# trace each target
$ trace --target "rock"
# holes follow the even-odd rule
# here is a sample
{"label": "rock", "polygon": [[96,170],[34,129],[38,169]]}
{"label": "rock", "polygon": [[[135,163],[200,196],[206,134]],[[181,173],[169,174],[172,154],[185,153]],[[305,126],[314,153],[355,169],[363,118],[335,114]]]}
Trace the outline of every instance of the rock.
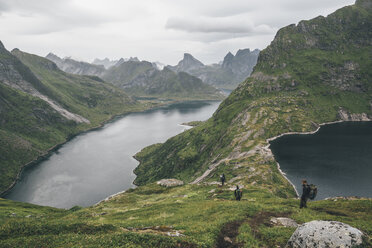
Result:
{"label": "rock", "polygon": [[226,236],[225,238],[224,236],[224,241],[225,241],[232,244],[233,243],[231,239],[230,238]]}
{"label": "rock", "polygon": [[183,185],[184,183],[183,181],[176,179],[163,179],[157,182],[157,184],[158,184],[165,187],[173,187]]}
{"label": "rock", "polygon": [[342,248],[353,247],[357,245],[361,245],[363,242],[363,238],[364,234],[359,230],[346,224],[340,222],[334,221],[322,221],[316,220],[300,225],[292,235],[287,243],[286,248],[320,248],[324,247],[331,248]]}
{"label": "rock", "polygon": [[344,121],[371,121],[371,120],[366,113],[362,113],[358,114],[350,113],[347,111],[341,108],[340,108],[338,112],[339,118]]}
{"label": "rock", "polygon": [[295,227],[298,227],[298,224],[293,219],[282,217],[272,217],[270,220],[271,223],[276,226]]}

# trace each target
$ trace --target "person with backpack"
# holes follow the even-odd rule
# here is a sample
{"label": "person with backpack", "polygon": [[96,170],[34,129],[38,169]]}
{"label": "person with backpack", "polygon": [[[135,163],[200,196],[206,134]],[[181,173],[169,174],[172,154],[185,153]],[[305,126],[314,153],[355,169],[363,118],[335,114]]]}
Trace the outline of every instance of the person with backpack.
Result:
{"label": "person with backpack", "polygon": [[224,173],[221,175],[220,176],[220,180],[223,187],[224,185],[224,183],[226,179]]}
{"label": "person with backpack", "polygon": [[234,190],[235,199],[238,201],[240,201],[242,197],[242,191],[237,184],[235,191]]}
{"label": "person with backpack", "polygon": [[309,199],[310,195],[310,191],[311,191],[310,187],[307,183],[307,180],[303,179],[305,180],[302,180],[302,192],[300,204],[300,208],[304,208],[303,207],[307,208],[307,200]]}

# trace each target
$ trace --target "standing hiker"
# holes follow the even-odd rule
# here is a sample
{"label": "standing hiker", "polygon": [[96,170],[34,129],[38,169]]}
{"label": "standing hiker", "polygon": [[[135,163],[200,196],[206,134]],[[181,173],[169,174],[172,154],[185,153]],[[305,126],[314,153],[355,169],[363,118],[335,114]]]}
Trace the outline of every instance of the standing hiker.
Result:
{"label": "standing hiker", "polygon": [[308,185],[306,180],[304,180],[306,179],[302,180],[302,187],[303,191],[302,192],[300,204],[300,208],[304,208],[303,207],[307,208],[307,200],[309,199],[310,195],[310,190],[311,190],[309,185]]}
{"label": "standing hiker", "polygon": [[234,190],[235,199],[238,201],[240,201],[242,196],[242,191],[237,184],[235,191]]}
{"label": "standing hiker", "polygon": [[220,176],[220,180],[223,187],[224,185],[225,179],[226,179],[224,174],[223,174],[221,175]]}

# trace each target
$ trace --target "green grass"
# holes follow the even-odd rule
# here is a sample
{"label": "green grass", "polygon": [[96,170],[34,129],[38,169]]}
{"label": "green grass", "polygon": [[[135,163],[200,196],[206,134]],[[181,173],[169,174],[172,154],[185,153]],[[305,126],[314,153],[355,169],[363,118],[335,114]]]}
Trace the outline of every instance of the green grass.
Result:
{"label": "green grass", "polygon": [[[0,200],[0,247],[34,247],[39,242],[46,242],[46,247],[80,246],[89,247],[110,247],[110,245],[141,247],[174,247],[178,244],[182,244],[186,247],[214,247],[224,225],[231,222],[240,221],[241,225],[237,227],[238,233],[235,240],[245,244],[245,247],[283,247],[294,230],[293,228],[279,227],[270,225],[270,218],[276,216],[289,217],[301,223],[313,220],[335,220],[344,222],[360,229],[368,235],[372,235],[372,200],[344,200],[332,201],[328,200],[309,202],[309,209],[299,209],[299,200],[291,198],[286,199],[276,196],[267,190],[252,186],[248,186],[243,189],[243,198],[240,202],[233,200],[233,192],[227,188],[234,185],[229,184],[223,187],[215,185],[188,185],[172,188],[167,188],[152,184],[130,190],[96,206],[71,210],[62,210],[23,203],[18,203],[7,200]],[[167,233],[173,233],[177,231],[183,235],[179,237],[169,237]]]}

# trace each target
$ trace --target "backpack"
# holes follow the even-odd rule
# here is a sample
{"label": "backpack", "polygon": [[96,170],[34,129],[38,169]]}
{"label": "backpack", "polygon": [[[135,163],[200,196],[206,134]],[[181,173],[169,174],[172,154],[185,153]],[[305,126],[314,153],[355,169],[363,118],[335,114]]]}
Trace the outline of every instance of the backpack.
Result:
{"label": "backpack", "polygon": [[317,194],[317,186],[313,184],[310,184],[309,187],[310,188],[309,195],[309,199],[314,200]]}

